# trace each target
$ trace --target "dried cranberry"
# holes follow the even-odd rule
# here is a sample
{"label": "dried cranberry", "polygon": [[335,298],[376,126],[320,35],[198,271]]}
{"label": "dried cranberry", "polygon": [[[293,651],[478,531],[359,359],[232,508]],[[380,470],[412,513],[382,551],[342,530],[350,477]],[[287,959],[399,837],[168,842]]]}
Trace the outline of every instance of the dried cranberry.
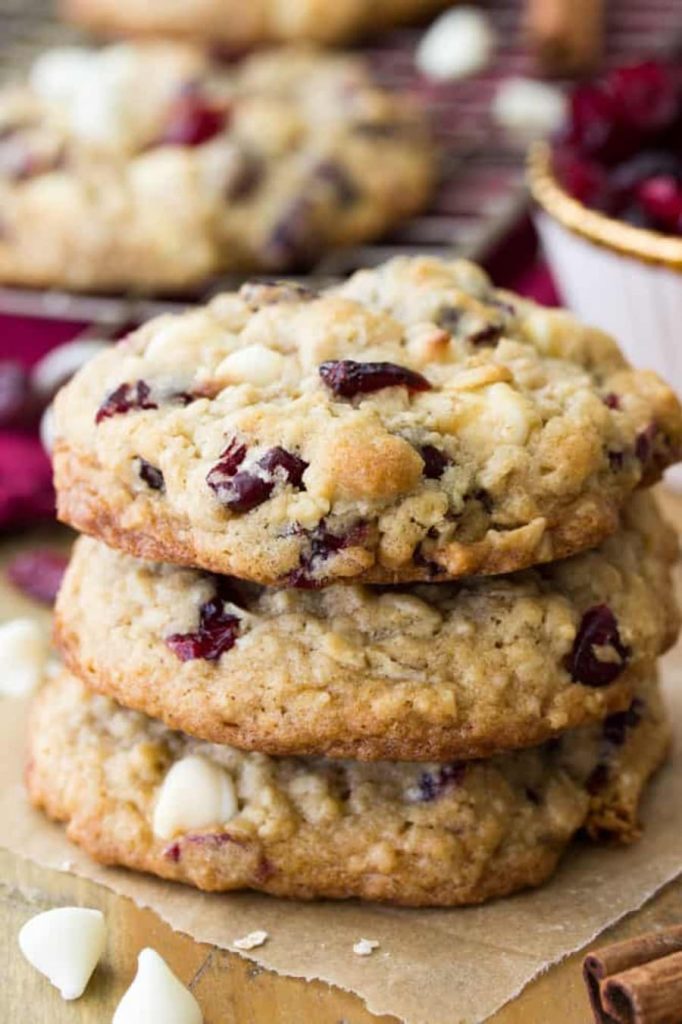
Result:
{"label": "dried cranberry", "polygon": [[196,631],[185,634],[174,634],[166,637],[166,643],[182,662],[199,659],[211,661],[217,660],[233,647],[239,635],[240,618],[225,611],[223,600],[218,596],[201,605],[199,612],[199,626]]}
{"label": "dried cranberry", "polygon": [[287,481],[296,488],[301,488],[303,475],[308,466],[307,462],[282,447],[274,447],[266,452],[258,461],[258,465],[268,473],[274,475],[277,470],[282,470]]}
{"label": "dried cranberry", "polygon": [[648,463],[652,457],[654,449],[654,444],[658,431],[658,426],[653,422],[637,434],[635,441],[635,456],[644,464]]}
{"label": "dried cranberry", "polygon": [[602,728],[603,735],[606,741],[615,746],[622,746],[627,738],[627,730],[636,726],[641,720],[644,709],[644,702],[639,698],[635,698],[625,711],[615,713],[609,716],[604,720]]}
{"label": "dried cranberry", "polygon": [[483,488],[479,488],[473,492],[472,491],[471,497],[479,503],[485,512],[489,515],[492,513],[494,505],[493,499],[488,491]]}
{"label": "dried cranberry", "polygon": [[682,233],[682,182],[671,176],[657,176],[649,179],[640,184],[637,190],[637,199],[649,217],[663,229],[673,233]]}
{"label": "dried cranberry", "polygon": [[609,780],[609,767],[604,763],[598,763],[586,781],[586,789],[590,795],[595,795],[605,788]]}
{"label": "dried cranberry", "polygon": [[593,160],[569,151],[557,154],[554,161],[554,169],[558,179],[566,191],[581,203],[597,208],[603,208],[606,204],[607,190],[607,176],[604,170]]}
{"label": "dried cranberry", "polygon": [[632,128],[651,133],[669,125],[678,112],[679,106],[677,91],[670,71],[663,65],[652,60],[647,60],[639,63],[614,69],[607,76],[605,84],[613,103],[615,119]]}
{"label": "dried cranberry", "polygon": [[221,503],[234,512],[245,513],[255,508],[267,500],[273,491],[279,477],[297,488],[303,488],[302,476],[309,464],[280,446],[267,451],[256,463],[256,471],[237,471],[246,454],[247,448],[233,439],[217,464],[208,474],[207,481]]}
{"label": "dried cranberry", "polygon": [[46,549],[39,549],[18,554],[7,567],[7,576],[14,586],[28,596],[51,606],[55,600],[68,564],[68,556]]}
{"label": "dried cranberry", "polygon": [[603,401],[606,406],[610,409],[615,410],[619,410],[621,406],[619,397],[615,392],[610,392],[603,396]]}
{"label": "dried cranberry", "polygon": [[61,147],[51,150],[41,150],[19,129],[11,129],[0,135],[0,177],[13,182],[21,182],[56,169],[61,166],[64,160],[64,153]]}
{"label": "dried cranberry", "polygon": [[448,788],[462,782],[466,771],[466,764],[462,762],[441,766],[435,773],[429,772],[423,773],[419,779],[417,800],[421,802],[428,802],[438,798]]}
{"label": "dried cranberry", "polygon": [[345,209],[357,202],[360,196],[360,191],[356,183],[345,168],[335,161],[327,160],[319,164],[314,172],[314,178],[327,185],[333,190],[339,206]]}
{"label": "dried cranberry", "polygon": [[105,419],[132,411],[157,409],[158,405],[150,399],[151,392],[148,384],[144,380],[139,380],[135,384],[123,383],[106,398],[100,407],[95,418],[95,423],[99,424]]}
{"label": "dried cranberry", "polygon": [[222,452],[219,460],[207,475],[207,483],[221,502],[226,504],[232,494],[232,482],[247,453],[247,446],[233,437],[229,444]]}
{"label": "dried cranberry", "polygon": [[363,538],[366,528],[364,523],[360,522],[344,534],[335,534],[328,530],[324,520],[309,534],[312,559],[317,560],[324,560],[334,553],[354,545]]}
{"label": "dried cranberry", "polygon": [[164,129],[156,144],[161,145],[175,145],[192,147],[200,145],[214,137],[226,127],[228,119],[227,111],[214,106],[205,98],[195,86],[184,90],[173,103],[168,112]]}
{"label": "dried cranberry", "polygon": [[445,570],[443,566],[428,558],[423,552],[422,545],[418,545],[413,552],[412,559],[415,566],[425,569],[429,578],[433,579],[444,574]]}
{"label": "dried cranberry", "polygon": [[242,837],[236,836],[228,832],[210,832],[206,833],[192,833],[188,834],[184,837],[186,842],[200,846],[212,847],[218,849],[228,844],[245,845],[246,840]]}
{"label": "dried cranberry", "polygon": [[319,241],[315,215],[315,206],[310,197],[305,194],[296,198],[286,207],[279,220],[275,223],[265,241],[261,255],[266,265],[272,269],[291,269],[304,267],[312,261],[319,248]]}
{"label": "dried cranberry", "polygon": [[600,81],[577,87],[571,96],[569,123],[555,157],[555,171],[564,188],[582,202],[636,226],[676,233],[682,230],[682,203],[677,195],[682,176],[678,138],[682,99],[680,84],[671,68],[651,59],[613,70]]}
{"label": "dried cranberry", "polygon": [[[366,524],[360,521],[344,534],[334,534],[327,527],[326,520],[321,520],[314,530],[307,532],[308,550],[301,555],[299,566],[285,578],[287,585],[300,589],[318,589],[326,582],[313,576],[317,569],[334,554],[361,542],[366,534]],[[305,533],[299,526],[294,532]]]}
{"label": "dried cranberry", "polygon": [[467,339],[470,344],[479,347],[492,347],[496,345],[502,335],[504,329],[503,325],[491,323],[468,335]]}
{"label": "dried cranberry", "polygon": [[610,171],[609,178],[609,187],[614,197],[614,201],[617,208],[623,207],[633,197],[638,186],[648,179],[661,176],[671,176],[679,179],[682,175],[682,162],[678,156],[664,150],[656,149],[647,149],[626,160]]}
{"label": "dried cranberry", "polygon": [[319,372],[324,382],[336,396],[351,398],[360,393],[369,393],[386,388],[400,386],[406,387],[410,393],[431,390],[431,384],[421,375],[405,367],[388,362],[375,362],[361,363],[350,360],[327,361],[319,366]]}
{"label": "dried cranberry", "polygon": [[274,876],[277,870],[270,860],[262,854],[260,857],[254,873],[258,882],[263,883]]}
{"label": "dried cranberry", "polygon": [[452,306],[443,306],[437,316],[437,325],[441,327],[452,335],[458,329],[462,316],[462,312],[459,308]]}
{"label": "dried cranberry", "polygon": [[[570,654],[567,659],[567,668],[573,680],[592,687],[599,687],[609,685],[622,673],[628,662],[630,651],[621,641],[616,618],[606,604],[592,606],[583,616]],[[617,660],[601,660],[595,648],[607,647],[617,654]]]}
{"label": "dried cranberry", "polygon": [[231,478],[229,485],[221,487],[219,496],[222,503],[234,513],[247,513],[265,502],[271,495],[275,485],[274,480],[268,480],[246,471],[241,471]]}
{"label": "dried cranberry", "polygon": [[30,386],[30,378],[26,369],[18,362],[14,360],[2,360],[0,364],[0,429],[25,425],[30,421],[36,408]]}
{"label": "dried cranberry", "polygon": [[588,84],[577,87],[572,93],[569,100],[569,123],[564,140],[583,154],[599,157],[605,156],[613,145],[616,106],[612,97],[600,84]]}
{"label": "dried cranberry", "polygon": [[162,471],[145,460],[139,457],[138,464],[138,473],[140,477],[147,485],[151,490],[165,491],[165,483]]}
{"label": "dried cranberry", "polygon": [[226,198],[231,201],[238,202],[248,199],[256,192],[264,177],[265,171],[263,160],[255,153],[248,151],[243,151],[240,155],[237,168],[227,187]]}
{"label": "dried cranberry", "polygon": [[197,400],[199,398],[204,396],[197,392],[176,391],[178,392],[173,392],[168,396],[168,400],[173,403],[185,407]]}
{"label": "dried cranberry", "polygon": [[420,447],[418,451],[424,462],[423,475],[428,479],[439,479],[445,471],[452,463],[451,459],[444,452],[432,445],[427,444]]}
{"label": "dried cranberry", "polygon": [[240,846],[246,845],[246,840],[228,832],[191,833],[185,834],[181,840],[177,840],[164,849],[163,856],[173,863],[177,863],[182,859],[182,843],[212,849],[219,849],[228,844],[234,844]]}
{"label": "dried cranberry", "polygon": [[220,460],[219,464],[222,471],[228,476],[232,476],[236,473],[238,468],[242,463],[247,453],[247,446],[239,442],[236,438],[232,438],[230,442],[220,455]]}

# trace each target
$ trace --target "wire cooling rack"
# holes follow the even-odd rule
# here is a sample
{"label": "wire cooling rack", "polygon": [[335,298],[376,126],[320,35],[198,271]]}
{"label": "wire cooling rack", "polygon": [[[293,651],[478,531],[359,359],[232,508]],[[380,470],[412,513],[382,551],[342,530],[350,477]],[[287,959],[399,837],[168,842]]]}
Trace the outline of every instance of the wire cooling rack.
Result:
{"label": "wire cooling rack", "polygon": [[[361,266],[372,266],[394,255],[423,252],[484,260],[521,216],[525,206],[522,148],[496,128],[490,117],[490,103],[501,81],[509,77],[533,73],[522,40],[522,0],[489,0],[483,5],[489,13],[499,42],[492,68],[466,81],[441,84],[425,82],[415,70],[413,54],[422,29],[388,31],[362,47],[378,80],[387,86],[416,93],[430,113],[442,155],[441,185],[428,211],[406,223],[379,242],[338,250],[323,257],[307,277],[318,282],[339,278]],[[179,308],[239,283],[240,278],[231,276],[212,281],[201,293],[179,299],[157,301],[126,296],[109,297],[0,288],[0,313],[87,323],[89,333],[115,334],[122,326],[137,323],[161,311]],[[607,7],[607,63],[669,47],[682,31],[681,0],[611,0]],[[79,38],[74,31],[53,18],[53,0],[0,0],[0,77],[18,73],[42,49]]]}

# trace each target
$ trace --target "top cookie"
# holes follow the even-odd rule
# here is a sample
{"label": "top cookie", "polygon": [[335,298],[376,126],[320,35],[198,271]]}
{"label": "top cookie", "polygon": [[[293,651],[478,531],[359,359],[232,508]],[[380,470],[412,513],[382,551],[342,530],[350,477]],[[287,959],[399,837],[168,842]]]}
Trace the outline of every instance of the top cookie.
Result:
{"label": "top cookie", "polygon": [[466,574],[507,572],[592,547],[617,527],[619,507],[636,487],[653,482],[678,455],[682,441],[682,410],[673,393],[654,373],[631,370],[613,341],[564,312],[546,310],[516,296],[493,289],[484,273],[468,262],[419,258],[394,260],[375,270],[360,272],[341,287],[319,295],[293,285],[249,284],[197,311],[156,319],[87,365],[57,397],[54,463],[61,519],[141,558],[193,565],[267,584],[313,587],[347,578],[383,582],[454,578]]}
{"label": "top cookie", "polygon": [[434,177],[434,156],[424,122],[405,96],[393,96],[373,84],[362,60],[285,48],[227,67],[214,64],[201,51],[175,44],[117,45],[98,51],[74,48],[46,52],[34,65],[27,83],[0,91],[0,282],[88,289],[177,290],[198,284],[217,272],[254,269],[279,270],[305,267],[328,248],[374,238],[425,204]]}
{"label": "top cookie", "polygon": [[341,42],[373,30],[422,18],[448,5],[448,0],[350,0],[336,0],[332,5],[324,0],[154,0],[153,4],[145,0],[62,0],[62,7],[66,16],[92,29],[110,33],[141,34],[188,37],[232,47],[250,45],[263,42],[306,39],[328,44]]}

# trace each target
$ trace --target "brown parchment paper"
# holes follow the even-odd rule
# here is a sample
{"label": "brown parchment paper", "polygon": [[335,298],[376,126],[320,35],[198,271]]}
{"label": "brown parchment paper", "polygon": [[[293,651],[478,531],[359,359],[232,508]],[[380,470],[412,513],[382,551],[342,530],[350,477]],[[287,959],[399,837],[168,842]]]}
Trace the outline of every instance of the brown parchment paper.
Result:
{"label": "brown parchment paper", "polygon": [[[218,896],[202,894],[180,886],[95,865],[67,842],[60,827],[48,822],[28,806],[22,784],[24,702],[2,701],[0,721],[0,845],[45,867],[69,869],[155,910],[169,924],[201,941],[229,948],[233,939],[262,928],[271,934],[266,945],[245,955],[262,966],[287,975],[326,981],[359,994],[373,1013],[391,1013],[410,1024],[478,1024],[516,995],[535,975],[586,944],[611,923],[639,906],[682,871],[682,654],[666,659],[664,673],[666,697],[675,723],[676,741],[672,762],[658,776],[642,809],[647,831],[640,842],[625,850],[578,845],[568,854],[556,878],[542,889],[480,907],[445,911],[420,911],[352,904],[298,904],[252,894]],[[351,949],[361,936],[381,943],[371,957],[357,957]]]}

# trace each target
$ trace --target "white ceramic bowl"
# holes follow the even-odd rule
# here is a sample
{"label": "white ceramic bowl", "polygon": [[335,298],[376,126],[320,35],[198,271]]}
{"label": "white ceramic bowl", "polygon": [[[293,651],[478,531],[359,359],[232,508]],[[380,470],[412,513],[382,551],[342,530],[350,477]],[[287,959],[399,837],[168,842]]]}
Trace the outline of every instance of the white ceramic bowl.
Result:
{"label": "white ceramic bowl", "polygon": [[[565,302],[580,318],[603,329],[615,337],[633,366],[656,370],[682,397],[682,239],[631,226],[589,209],[565,192],[552,174],[550,149],[546,143],[539,143],[531,149],[528,174],[531,193],[536,205],[534,219],[553,274]],[[682,467],[675,467],[665,475],[669,483],[682,491]]]}

